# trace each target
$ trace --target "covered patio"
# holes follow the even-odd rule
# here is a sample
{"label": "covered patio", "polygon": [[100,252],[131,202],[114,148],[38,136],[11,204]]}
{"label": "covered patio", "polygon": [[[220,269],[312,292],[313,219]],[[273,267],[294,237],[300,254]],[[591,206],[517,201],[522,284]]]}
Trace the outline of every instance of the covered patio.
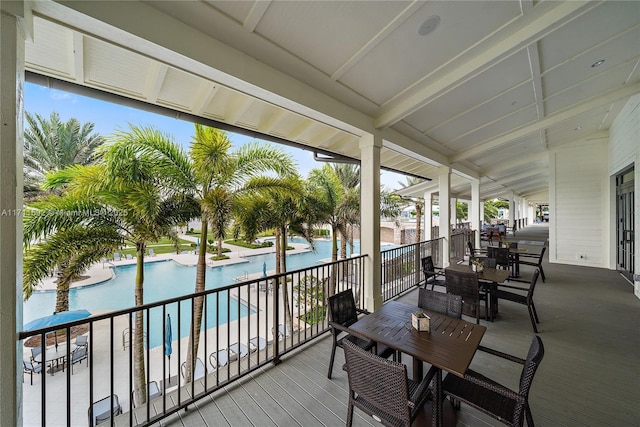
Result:
{"label": "covered patio", "polygon": [[[640,217],[639,185],[640,135],[640,3],[624,1],[409,1],[345,2],[88,1],[2,1],[0,49],[1,116],[0,253],[0,419],[10,425],[21,425],[24,399],[21,386],[22,272],[22,170],[24,80],[87,95],[284,144],[291,144],[311,151],[317,159],[360,163],[362,201],[370,208],[361,210],[364,306],[373,312],[383,304],[380,249],[380,170],[386,169],[427,180],[411,191],[429,201],[438,195],[441,224],[455,223],[455,201],[469,201],[469,220],[474,231],[481,227],[483,201],[498,198],[509,200],[509,222],[533,225],[536,205],[549,205],[550,217],[545,268],[549,281],[539,284],[536,300],[547,354],[531,395],[534,416],[542,425],[638,425],[637,325],[640,290],[640,235],[633,230]],[[171,418],[186,425],[219,424],[341,425],[346,409],[346,377],[338,370],[332,382],[324,380],[328,343],[309,344],[277,366],[265,366],[208,399]],[[504,303],[499,320],[491,324],[483,343],[522,356],[532,336],[526,310]],[[478,357],[488,375],[502,379],[511,372]],[[442,226],[440,236],[447,266],[452,229]],[[463,409],[460,423],[478,425],[475,413]]]}
{"label": "covered patio", "polygon": [[[640,411],[637,406],[640,396],[640,373],[634,349],[640,348],[640,312],[635,301],[628,298],[628,283],[617,273],[606,269],[550,264],[546,258],[543,265],[549,279],[536,287],[535,302],[540,317],[539,334],[545,344],[545,355],[533,383],[530,400],[536,426],[637,426],[640,422]],[[329,335],[282,359],[280,365],[268,366],[199,402],[187,411],[170,417],[165,425],[177,426],[222,425],[302,425],[343,425],[347,413],[348,387],[346,372],[335,368],[332,381],[326,378],[331,342]],[[488,327],[481,344],[521,357],[525,356],[533,334],[525,306],[501,301],[500,318],[493,322],[480,321]],[[471,368],[516,390],[520,366],[477,351]],[[458,426],[502,425],[489,417],[463,404],[458,417]],[[522,240],[544,239],[549,230],[545,224],[522,229]],[[381,425],[356,410],[354,426]],[[413,290],[398,299],[416,305],[417,290]],[[344,364],[344,353],[338,349],[335,367]],[[523,267],[523,274],[530,274],[533,268]],[[411,361],[403,360],[411,370]]]}

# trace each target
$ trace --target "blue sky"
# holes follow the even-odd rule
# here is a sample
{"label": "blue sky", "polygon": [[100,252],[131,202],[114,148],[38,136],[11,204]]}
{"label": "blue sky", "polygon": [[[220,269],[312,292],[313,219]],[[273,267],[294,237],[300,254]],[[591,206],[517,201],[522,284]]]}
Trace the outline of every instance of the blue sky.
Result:
{"label": "blue sky", "polygon": [[[188,148],[193,134],[193,124],[188,122],[131,108],[45,87],[25,82],[25,110],[31,113],[37,113],[48,118],[53,110],[58,112],[63,122],[74,116],[82,123],[91,122],[95,124],[94,131],[104,136],[108,136],[115,131],[128,129],[130,123],[140,126],[152,126],[172,136],[175,142]],[[297,163],[300,174],[305,178],[311,169],[318,167],[322,167],[322,163],[315,162],[311,152],[282,145],[277,146],[291,154]],[[404,176],[388,172],[382,172],[381,181],[388,189],[399,189],[398,181],[405,181]],[[255,139],[242,135],[230,133],[229,136],[234,146],[239,146]]]}

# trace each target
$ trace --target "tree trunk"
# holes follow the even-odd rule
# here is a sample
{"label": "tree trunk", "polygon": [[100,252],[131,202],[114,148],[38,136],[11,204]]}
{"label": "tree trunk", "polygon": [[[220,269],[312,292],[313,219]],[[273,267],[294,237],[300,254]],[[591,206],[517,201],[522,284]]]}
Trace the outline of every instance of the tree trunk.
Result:
{"label": "tree trunk", "polygon": [[222,256],[222,249],[223,239],[222,237],[218,237],[217,248],[217,255],[218,257]]}
{"label": "tree trunk", "polygon": [[419,243],[421,240],[421,227],[422,209],[422,205],[418,203],[416,205],[416,217],[417,215],[416,224],[416,238],[415,243]]}
{"label": "tree trunk", "polygon": [[[196,360],[199,348],[204,302],[204,296],[194,298],[194,312],[192,315],[192,323],[190,331],[190,337],[189,344],[187,348],[186,369],[185,381],[190,383],[196,364]],[[198,256],[196,271],[195,293],[205,291],[207,244],[208,223],[204,215],[201,219],[202,225],[200,239],[201,244]]]}
{"label": "tree trunk", "polygon": [[[144,345],[144,332],[143,311],[140,310],[135,312],[134,332],[129,336],[133,336],[134,389],[139,399],[140,405],[146,403],[147,397]],[[145,246],[144,242],[136,242],[136,252],[137,266],[135,284],[135,306],[140,306],[144,304],[143,294],[144,272],[144,254]]]}
{"label": "tree trunk", "polygon": [[[344,259],[343,260],[347,258],[347,238],[346,233],[340,233],[340,239],[341,237],[340,246],[340,259]],[[344,262],[342,266],[342,273],[343,277],[346,277],[348,273],[348,263]]]}
{"label": "tree trunk", "polygon": [[55,309],[54,313],[57,313],[69,310],[69,291],[71,282],[71,278],[64,280],[67,265],[61,263],[58,267],[57,277],[56,284],[56,298]]}
{"label": "tree trunk", "polygon": [[[282,295],[283,306],[284,308],[285,323],[293,332],[293,327],[291,310],[289,302],[288,284],[285,276],[280,277],[280,284]],[[281,231],[280,236],[282,240],[280,261],[282,266],[281,273],[286,273],[286,261],[287,239],[287,234],[286,227],[283,227]]]}

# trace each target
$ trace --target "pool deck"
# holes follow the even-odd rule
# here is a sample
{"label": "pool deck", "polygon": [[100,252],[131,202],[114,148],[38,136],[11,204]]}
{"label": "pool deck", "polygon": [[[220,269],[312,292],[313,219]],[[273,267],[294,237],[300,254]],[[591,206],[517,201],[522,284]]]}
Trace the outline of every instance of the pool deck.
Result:
{"label": "pool deck", "polygon": [[[96,285],[111,280],[114,276],[113,267],[131,265],[136,264],[136,259],[127,259],[123,258],[118,261],[111,260],[97,263],[90,267],[84,274],[88,278],[71,283],[71,288],[78,288]],[[249,262],[247,257],[261,255],[275,252],[275,246],[255,249],[249,249],[234,245],[226,244],[224,245],[232,251],[224,253],[230,258],[218,261],[207,260],[207,267],[216,267],[234,264]],[[168,261],[172,260],[178,264],[185,266],[193,266],[197,265],[198,257],[193,251],[189,253],[173,254],[159,254],[152,256],[145,256],[144,263]],[[56,277],[46,277],[36,291],[37,292],[56,291]],[[288,250],[287,254],[296,254],[312,251],[308,243],[289,243],[294,249]],[[197,242],[197,237],[186,235],[179,235],[181,239]],[[263,272],[248,275],[245,280],[261,277]],[[275,270],[267,270],[268,275],[275,274]]]}

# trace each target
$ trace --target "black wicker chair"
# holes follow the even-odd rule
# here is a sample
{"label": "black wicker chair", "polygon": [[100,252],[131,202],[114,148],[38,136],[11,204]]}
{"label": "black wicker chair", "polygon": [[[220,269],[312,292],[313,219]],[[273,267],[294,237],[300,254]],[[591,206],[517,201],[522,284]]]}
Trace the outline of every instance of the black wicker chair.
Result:
{"label": "black wicker chair", "polygon": [[478,278],[475,272],[462,272],[451,270],[447,270],[446,275],[446,285],[447,293],[451,293],[462,297],[463,306],[462,310],[463,314],[476,318],[476,323],[479,324],[480,310],[480,301],[485,301],[485,318],[488,314],[487,303],[487,296],[486,292],[481,292],[479,287]]}
{"label": "black wicker chair", "polygon": [[440,292],[424,289],[419,289],[419,295],[418,306],[424,309],[444,314],[451,317],[461,318],[462,312],[462,297],[454,294]]}
{"label": "black wicker chair", "polygon": [[544,355],[544,346],[539,336],[535,335],[530,346],[526,360],[491,349],[480,346],[479,349],[488,353],[524,365],[520,378],[518,391],[514,391],[488,378],[481,374],[469,369],[463,378],[450,374],[445,377],[442,385],[443,393],[450,397],[455,407],[459,408],[461,401],[489,415],[505,424],[512,426],[522,426],[526,417],[528,427],[534,426],[533,420],[528,401],[529,391],[536,371]]}
{"label": "black wicker chair", "polygon": [[469,241],[468,239],[467,244],[469,251],[469,256],[472,257],[476,257],[482,255],[486,255],[486,249],[478,249],[474,248],[473,244],[470,239]]}
{"label": "black wicker chair", "polygon": [[493,258],[496,259],[496,263],[497,267],[501,267],[504,269],[510,269],[512,262],[510,257],[509,248],[503,247],[499,247],[497,248],[493,247],[489,247],[487,253],[489,258]]}
{"label": "black wicker chair", "polygon": [[410,426],[422,411],[429,397],[430,391],[429,386],[436,371],[432,368],[421,382],[416,382],[408,379],[406,365],[386,359],[364,350],[350,341],[344,341],[344,347],[349,386],[349,400],[346,427],[352,426],[354,406],[358,408],[367,414],[376,417],[386,426]]}
{"label": "black wicker chair", "polygon": [[546,282],[546,278],[542,266],[542,261],[546,250],[546,246],[544,246],[540,254],[521,254],[519,264],[522,265],[528,265],[533,266],[540,270],[540,274],[543,282]]}
{"label": "black wicker chair", "polygon": [[332,333],[333,342],[327,377],[331,379],[334,360],[337,347],[343,347],[344,341],[349,341],[362,348],[367,351],[376,350],[379,352],[380,356],[385,358],[393,355],[395,358],[395,353],[392,349],[382,346],[376,346],[376,343],[370,340],[353,335],[349,328],[349,326],[358,321],[358,312],[352,290],[348,289],[328,298],[329,321],[330,329]]}
{"label": "black wicker chair", "polygon": [[442,272],[436,269],[434,265],[433,260],[431,256],[427,256],[421,259],[421,264],[425,282],[424,283],[424,290],[428,286],[426,285],[431,284],[431,290],[433,290],[436,284],[444,286],[444,281],[436,279],[438,276],[442,276]]}
{"label": "black wicker chair", "polygon": [[[533,300],[534,290],[539,274],[539,270],[536,269],[529,284],[528,288],[521,287],[510,285],[499,284],[496,290],[494,290],[496,298],[510,301],[525,305],[527,306],[532,326],[535,333],[539,332],[536,325],[539,321]],[[512,291],[519,291],[521,293],[515,292]]]}

